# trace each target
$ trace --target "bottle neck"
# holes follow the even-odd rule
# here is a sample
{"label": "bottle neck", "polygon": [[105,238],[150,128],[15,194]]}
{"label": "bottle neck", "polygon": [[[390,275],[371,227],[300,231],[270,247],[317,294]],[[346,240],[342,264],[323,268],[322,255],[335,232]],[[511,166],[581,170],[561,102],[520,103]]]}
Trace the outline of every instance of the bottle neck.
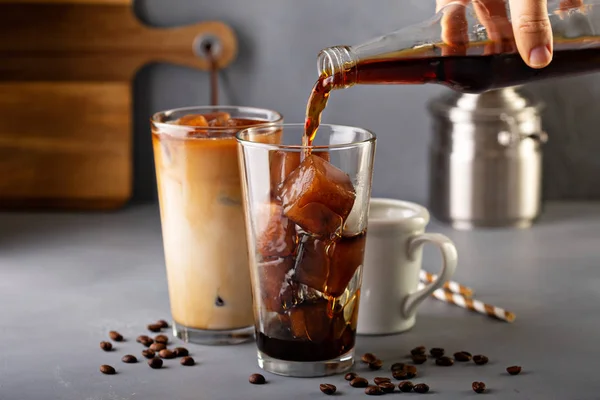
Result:
{"label": "bottle neck", "polygon": [[330,81],[332,85],[332,89],[342,89],[350,87],[357,83],[357,72],[358,56],[350,46],[336,46],[322,50],[318,56],[318,68],[320,76],[324,76],[331,77]]}

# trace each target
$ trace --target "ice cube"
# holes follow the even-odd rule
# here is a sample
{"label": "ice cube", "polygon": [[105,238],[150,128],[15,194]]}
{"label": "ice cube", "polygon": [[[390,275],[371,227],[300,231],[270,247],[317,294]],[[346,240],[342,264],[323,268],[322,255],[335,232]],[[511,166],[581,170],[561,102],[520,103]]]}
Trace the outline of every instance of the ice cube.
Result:
{"label": "ice cube", "polygon": [[355,192],[349,176],[328,162],[317,156],[311,154],[302,161],[299,167],[292,171],[285,181],[281,190],[281,198],[285,215],[309,233],[320,235],[334,235],[339,234],[343,221],[349,214],[353,206],[355,198]]}
{"label": "ice cube", "polygon": [[344,293],[359,267],[363,264],[365,239],[366,235],[361,235],[351,238],[342,238],[338,241],[326,241],[304,235],[298,249],[294,280],[333,297],[339,297]]}
{"label": "ice cube", "polygon": [[[280,200],[280,193],[282,185],[286,179],[300,164],[301,152],[295,152],[275,150],[270,152],[270,170],[271,190],[273,198]],[[324,160],[329,161],[329,153],[326,151],[313,151],[312,154],[324,159]]]}
{"label": "ice cube", "polygon": [[197,127],[204,127],[209,126],[207,120],[204,115],[198,114],[189,114],[180,118],[177,122],[178,125],[192,126]]}
{"label": "ice cube", "polygon": [[256,252],[264,259],[274,257],[285,257],[291,255],[294,250],[296,233],[294,223],[284,216],[282,206],[276,203],[272,202],[259,207],[256,219],[257,223],[257,233]]}
{"label": "ice cube", "polygon": [[290,322],[290,328],[293,336],[297,339],[307,339],[317,343],[326,340],[332,329],[332,320],[329,313],[329,306],[327,300],[321,300],[316,302],[306,303],[295,307],[289,312]]}
{"label": "ice cube", "polygon": [[208,113],[203,115],[206,120],[208,121],[208,125],[211,126],[223,127],[227,126],[227,122],[229,121],[231,117],[229,113],[223,112],[214,112],[212,113]]}
{"label": "ice cube", "polygon": [[268,311],[280,313],[284,312],[284,307],[285,299],[282,298],[282,292],[284,292],[288,285],[286,281],[286,277],[293,266],[293,259],[288,257],[260,263],[258,265],[258,275],[260,295],[263,307]]}

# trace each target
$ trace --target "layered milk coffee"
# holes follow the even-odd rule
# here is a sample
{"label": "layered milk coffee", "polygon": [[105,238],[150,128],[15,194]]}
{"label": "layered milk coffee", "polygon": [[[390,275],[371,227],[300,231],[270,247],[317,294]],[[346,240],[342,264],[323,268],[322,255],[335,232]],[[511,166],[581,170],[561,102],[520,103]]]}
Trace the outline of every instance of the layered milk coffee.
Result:
{"label": "layered milk coffee", "polygon": [[[197,113],[177,112],[154,117],[152,138],[155,160],[165,257],[171,310],[176,330],[223,331],[244,329],[253,326],[253,315],[243,206],[235,135],[240,128],[267,123],[268,119],[259,119],[245,115],[238,109],[236,113],[229,110],[224,111]],[[271,120],[281,119],[279,114],[273,113]],[[194,341],[188,331],[184,338]]]}

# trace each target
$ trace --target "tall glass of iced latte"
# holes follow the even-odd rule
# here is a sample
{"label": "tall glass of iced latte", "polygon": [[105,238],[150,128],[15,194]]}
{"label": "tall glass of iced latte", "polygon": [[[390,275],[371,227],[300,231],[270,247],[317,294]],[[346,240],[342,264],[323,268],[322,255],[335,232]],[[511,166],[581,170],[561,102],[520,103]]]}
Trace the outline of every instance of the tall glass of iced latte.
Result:
{"label": "tall glass of iced latte", "polygon": [[[185,341],[202,344],[229,344],[240,343],[253,338],[254,324],[245,227],[237,149],[236,134],[241,128],[281,124],[282,116],[277,112],[258,108],[221,106],[185,108],[156,113],[151,119],[153,144],[159,199],[164,250],[174,334]],[[277,133],[264,139],[277,142]]]}

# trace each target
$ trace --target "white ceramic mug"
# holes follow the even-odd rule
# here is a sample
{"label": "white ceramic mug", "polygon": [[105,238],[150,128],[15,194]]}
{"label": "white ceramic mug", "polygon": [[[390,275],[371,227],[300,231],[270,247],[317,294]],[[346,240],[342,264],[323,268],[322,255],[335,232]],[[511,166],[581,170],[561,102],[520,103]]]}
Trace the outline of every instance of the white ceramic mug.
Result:
{"label": "white ceramic mug", "polygon": [[[391,199],[372,198],[370,204],[368,226],[358,320],[357,333],[365,335],[389,334],[402,332],[414,327],[416,310],[425,298],[451,278],[455,271],[457,263],[457,251],[451,240],[442,234],[432,233],[425,233],[425,228],[429,221],[429,213],[426,208],[414,203]],[[437,279],[419,290],[419,274],[422,267],[422,246],[427,243],[435,244],[440,250],[442,257],[442,267]]]}

